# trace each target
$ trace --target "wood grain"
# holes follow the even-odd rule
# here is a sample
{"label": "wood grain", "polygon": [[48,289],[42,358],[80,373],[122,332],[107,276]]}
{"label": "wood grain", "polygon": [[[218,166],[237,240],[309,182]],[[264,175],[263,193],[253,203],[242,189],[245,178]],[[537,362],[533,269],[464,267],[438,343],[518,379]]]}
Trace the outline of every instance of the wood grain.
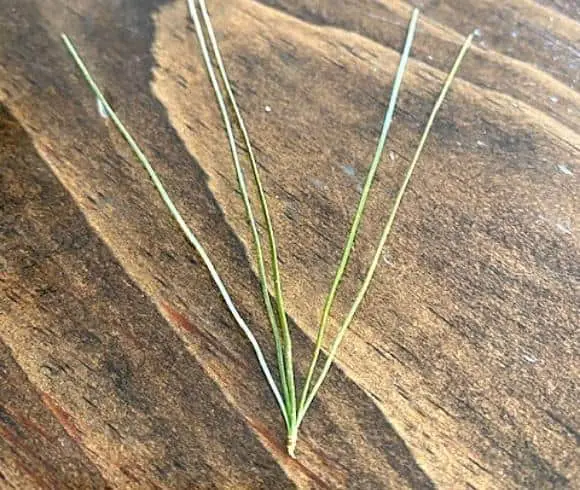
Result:
{"label": "wood grain", "polygon": [[442,1],[328,0],[212,0],[209,5],[227,66],[257,150],[281,248],[283,280],[300,374],[306,370],[317,322],[375,144],[411,8],[420,7],[423,13],[385,157],[333,318],[333,330],[347,310],[364,273],[391,202],[441,84],[465,34],[477,28],[477,39],[438,118],[376,279],[340,353],[338,361],[302,429],[297,461],[285,457],[283,425],[248,344],[235,326],[202,265],[174,226],[149,181],[109,122],[100,117],[93,98],[60,43],[60,31],[71,36],[120,115],[143,146],[193,229],[198,233],[271,359],[273,350],[260,298],[248,232],[216,106],[182,0],[0,0],[0,435],[0,488],[577,488],[580,475],[578,456],[578,346],[580,258],[577,227],[580,150],[580,97],[578,93],[580,12],[574,2],[519,0]]}

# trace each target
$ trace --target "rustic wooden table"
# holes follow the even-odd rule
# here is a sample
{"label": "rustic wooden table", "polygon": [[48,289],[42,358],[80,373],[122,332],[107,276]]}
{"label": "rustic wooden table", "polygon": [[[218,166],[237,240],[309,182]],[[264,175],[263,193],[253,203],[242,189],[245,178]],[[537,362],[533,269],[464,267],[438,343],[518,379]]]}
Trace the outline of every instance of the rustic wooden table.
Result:
{"label": "rustic wooden table", "polygon": [[465,34],[477,28],[475,41],[434,127],[376,280],[302,431],[297,461],[285,456],[282,423],[247,341],[235,326],[193,249],[183,239],[144,173],[108,120],[99,116],[95,101],[58,38],[63,30],[71,36],[121,116],[145,148],[193,229],[200,235],[262,343],[270,342],[250,253],[250,240],[219,115],[183,0],[0,0],[0,488],[43,488],[578,488],[579,277],[578,212],[580,101],[577,85],[580,68],[580,9],[574,0],[410,0],[210,0],[209,6],[236,92],[258,151],[281,248],[284,284],[301,373],[305,369],[320,312],[374,147],[412,6],[423,11],[385,158],[334,318],[341,319],[362,277],[393,197],[439,88]]}

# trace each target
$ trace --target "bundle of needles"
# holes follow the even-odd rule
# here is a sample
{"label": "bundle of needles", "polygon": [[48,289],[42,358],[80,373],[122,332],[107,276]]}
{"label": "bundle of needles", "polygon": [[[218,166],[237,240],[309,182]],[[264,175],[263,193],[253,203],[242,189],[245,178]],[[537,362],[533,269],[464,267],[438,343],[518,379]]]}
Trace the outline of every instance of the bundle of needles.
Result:
{"label": "bundle of needles", "polygon": [[[68,37],[62,34],[65,45],[96,96],[100,106],[110,118],[146,170],[168,209],[185,236],[200,256],[234,319],[252,345],[259,364],[280,409],[287,432],[287,452],[294,457],[300,427],[308,410],[319,391],[336,357],[338,349],[368,289],[393,226],[395,218],[436,116],[472,40],[472,35],[467,37],[444,83],[423,131],[419,143],[394,202],[362,284],[328,351],[322,369],[315,375],[331,311],[339,285],[344,274],[357,237],[371,187],[381,159],[393,117],[402,80],[405,72],[418,19],[418,9],[413,11],[408,28],[406,39],[392,87],[390,98],[376,150],[365,181],[360,198],[336,273],[322,311],[311,362],[300,392],[295,381],[292,342],[284,302],[275,234],[254,151],[222,59],[205,0],[186,0],[210,81],[213,87],[223,120],[241,194],[253,238],[260,283],[267,316],[271,325],[276,352],[278,376],[274,376],[252,331],[240,314],[209,256],[176,207],[149,161],[133,137],[110,106]],[[262,242],[238,152],[230,112],[242,135],[247,152],[254,184],[257,190],[260,211],[265,225],[272,271],[267,272]],[[270,282],[273,288],[273,295],[270,294]]]}

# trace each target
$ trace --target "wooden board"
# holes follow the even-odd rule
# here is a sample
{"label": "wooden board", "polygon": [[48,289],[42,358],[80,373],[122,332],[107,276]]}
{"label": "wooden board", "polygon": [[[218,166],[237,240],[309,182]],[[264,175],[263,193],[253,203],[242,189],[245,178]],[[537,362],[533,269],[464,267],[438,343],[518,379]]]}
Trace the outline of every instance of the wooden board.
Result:
{"label": "wooden board", "polygon": [[437,120],[374,283],[300,435],[297,461],[286,457],[283,424],[245,338],[230,317],[204,267],[173,224],[149,180],[109,121],[105,120],[58,38],[62,31],[71,36],[119,114],[143,146],[187,220],[209,250],[238,304],[272,358],[271,336],[263,313],[247,227],[220,118],[183,0],[0,0],[0,488],[578,488],[579,264],[578,228],[580,12],[575,2],[540,0],[397,1],[375,0],[210,0],[209,6],[230,75],[257,150],[281,248],[283,281],[300,375],[306,370],[320,313],[373,152],[412,6],[423,9],[392,132],[357,246],[333,314],[333,331],[344,315],[363,276],[390,205],[444,77],[465,34],[477,28],[475,43]]}

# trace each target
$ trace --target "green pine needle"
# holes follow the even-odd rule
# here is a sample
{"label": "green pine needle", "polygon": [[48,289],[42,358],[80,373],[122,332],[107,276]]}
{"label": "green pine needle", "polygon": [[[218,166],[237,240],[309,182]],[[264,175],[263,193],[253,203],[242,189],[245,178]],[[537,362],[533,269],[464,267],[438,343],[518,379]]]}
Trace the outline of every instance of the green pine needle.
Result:
{"label": "green pine needle", "polygon": [[140,162],[147,172],[171,214],[190,243],[202,259],[230,312],[239,326],[250,342],[263,372],[280,408],[285,421],[289,424],[285,405],[260,347],[250,328],[240,315],[214,265],[210,259],[206,251],[185,221],[166,191],[160,179],[140,147],[113,110],[99,88],[70,40],[65,34],[61,34],[62,40],[92,90],[107,112],[116,127],[133,151]]}
{"label": "green pine needle", "polygon": [[[299,401],[295,383],[292,344],[284,303],[275,235],[257,163],[247,130],[233,92],[218,45],[208,11],[204,0],[197,0],[201,17],[198,12],[195,0],[186,0],[211,84],[214,90],[224,125],[237,179],[253,239],[261,289],[268,318],[271,325],[276,352],[281,391],[273,377],[259,344],[249,327],[240,315],[207,252],[184,220],[167,193],[161,181],[141,149],[110,106],[67,36],[62,33],[62,38],[69,52],[100,103],[149,175],[165,204],[182,231],[202,259],[230,312],[250,342],[262,371],[281,411],[288,432],[288,453],[293,457],[301,424],[335,360],[340,344],[367,292],[392,229],[395,218],[437,114],[474,36],[468,36],[447,77],[430,115],[413,158],[397,195],[362,285],[355,298],[352,306],[332,343],[326,360],[314,384],[312,384],[334,301],[357,238],[369,195],[384,149],[394,115],[399,92],[408,61],[419,13],[417,9],[413,11],[378,143],[361,195],[337,270],[323,309],[312,358]],[[272,271],[268,274],[261,240],[234,134],[234,130],[226,102],[226,97],[233,111],[235,121],[242,134],[258,196],[260,210],[266,226]],[[274,302],[269,295],[269,278],[274,286]],[[226,96],[223,92],[214,67],[215,62]]]}
{"label": "green pine needle", "polygon": [[378,144],[362,191],[361,196],[342,255],[335,277],[325,303],[317,335],[313,356],[303,389],[299,406],[299,412],[304,411],[314,371],[322,348],[325,332],[330,316],[330,312],[340,283],[343,277],[358,234],[360,225],[366,206],[371,187],[375,177],[384,149],[395,110],[400,88],[406,68],[415,32],[419,11],[414,9],[409,25],[405,43],[392,88],[390,98]]}
{"label": "green pine needle", "polygon": [[389,236],[398,210],[431,129],[432,125],[463,59],[472,42],[473,33],[466,39],[454,64],[445,81],[438,98],[433,108],[421,137],[419,144],[397,195],[387,222],[384,228],[378,245],[362,285],[346,318],[335,338],[325,364],[317,381],[308,395],[305,404],[301,406],[298,421],[299,425],[303,419],[305,414],[316,395],[328,373],[336,356],[338,348],[360,305],[369,287],[377,266],[380,260],[386,242]]}
{"label": "green pine needle", "polygon": [[278,319],[274,314],[268,287],[268,282],[261,240],[248,192],[245,178],[238,154],[233,129],[224,98],[211,59],[198,13],[193,0],[187,0],[190,16],[193,22],[205,65],[220,109],[233,159],[237,179],[254,241],[262,294],[266,309],[273,333],[278,362],[279,372],[287,413],[290,422],[294,424],[296,417],[294,381],[292,359],[291,341],[286,318],[281,288],[276,247],[272,225],[259,173],[247,131],[233,94],[217,44],[209,16],[204,2],[200,2],[205,28],[208,32],[213,53],[218,62],[218,67],[230,101],[235,109],[235,113],[238,124],[242,130],[244,140],[250,156],[254,178],[258,189],[261,207],[268,231],[274,274],[274,282],[276,290],[276,303]]}

